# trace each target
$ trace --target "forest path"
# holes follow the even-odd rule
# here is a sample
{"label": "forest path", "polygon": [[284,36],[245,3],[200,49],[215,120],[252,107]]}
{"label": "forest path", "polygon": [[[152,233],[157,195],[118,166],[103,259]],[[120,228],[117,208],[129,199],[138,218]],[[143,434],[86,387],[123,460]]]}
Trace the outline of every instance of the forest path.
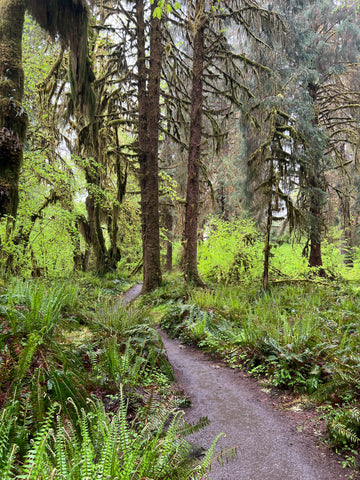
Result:
{"label": "forest path", "polygon": [[[257,383],[240,372],[227,367],[219,361],[211,360],[201,352],[188,346],[183,346],[179,340],[172,340],[164,332],[159,331],[170,362],[173,368],[177,382],[191,399],[192,408],[186,409],[185,419],[193,424],[206,415],[212,423],[197,433],[186,438],[191,442],[205,449],[209,448],[215,437],[223,431],[227,437],[221,437],[217,444],[216,451],[237,446],[237,458],[221,467],[217,461],[213,462],[209,479],[214,480],[329,480],[360,479],[359,475],[343,469],[338,462],[339,458],[323,447],[316,445],[313,438],[300,433],[284,413],[275,409],[269,400],[268,396]],[[137,290],[133,288],[127,294],[124,304],[135,298],[140,293],[141,285]]]}
{"label": "forest path", "polygon": [[336,456],[323,447],[316,446],[314,440],[298,432],[288,420],[285,414],[275,409],[269,401],[267,394],[262,391],[259,385],[239,372],[208,358],[202,353],[175,340],[171,340],[164,332],[160,332],[170,362],[173,368],[178,383],[191,398],[192,406],[186,413],[186,421],[194,423],[201,417],[207,416],[211,424],[186,439],[202,447],[208,448],[217,434],[223,432],[227,435],[218,441],[216,451],[237,446],[237,458],[221,467],[217,462],[213,462],[209,480],[340,480],[350,478],[350,473],[342,468]]}

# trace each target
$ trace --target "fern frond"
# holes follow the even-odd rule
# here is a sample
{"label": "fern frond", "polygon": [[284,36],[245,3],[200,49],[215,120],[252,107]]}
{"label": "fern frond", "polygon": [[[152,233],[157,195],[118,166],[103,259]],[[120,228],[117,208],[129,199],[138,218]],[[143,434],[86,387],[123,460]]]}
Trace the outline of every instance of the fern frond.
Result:
{"label": "fern frond", "polygon": [[56,476],[57,480],[68,480],[68,471],[66,450],[65,443],[64,429],[61,423],[60,417],[58,417],[57,422],[57,430],[55,440],[55,450]]}
{"label": "fern frond", "polygon": [[13,472],[13,470],[16,458],[16,453],[18,449],[17,445],[14,444],[6,460],[2,465],[0,469],[0,473],[1,477],[2,480],[15,480],[15,475]]}
{"label": "fern frond", "polygon": [[184,416],[184,412],[177,412],[174,416],[166,433],[160,444],[161,446],[160,455],[159,455],[155,469],[156,474],[160,476],[160,475],[171,464],[171,460],[178,456],[179,461],[182,457],[178,453],[180,447],[184,442],[184,441],[179,434],[179,425]]}
{"label": "fern frond", "polygon": [[15,383],[19,384],[24,377],[29,368],[37,348],[42,342],[42,337],[41,333],[34,332],[30,334],[30,335],[25,346],[22,350],[19,356],[18,367],[17,365]]}
{"label": "fern frond", "polygon": [[357,444],[360,440],[359,438],[349,426],[342,423],[338,421],[334,420],[328,424],[328,430],[331,435],[337,442],[346,444],[347,443],[353,444]]}
{"label": "fern frond", "polygon": [[29,480],[37,480],[43,476],[46,459],[46,444],[51,431],[51,426],[56,408],[58,408],[58,404],[54,404],[50,409],[47,417],[41,428],[35,436],[32,447],[28,453],[27,452],[25,463],[23,467],[23,474],[18,478]]}
{"label": "fern frond", "polygon": [[214,440],[212,444],[208,450],[206,451],[205,455],[198,468],[198,472],[203,475],[204,475],[210,466],[211,462],[214,460],[213,457],[214,450],[218,441],[221,437],[226,435],[224,433],[220,433]]}
{"label": "fern frond", "polygon": [[200,417],[196,424],[189,424],[185,422],[184,423],[184,424],[180,426],[179,431],[180,435],[185,436],[185,437],[192,434],[197,432],[204,428],[210,424],[210,421],[208,417]]}
{"label": "fern frond", "polygon": [[81,471],[82,478],[86,479],[91,480],[95,477],[95,467],[94,460],[95,456],[94,447],[89,433],[88,418],[84,410],[82,410],[81,413],[80,427],[82,440],[82,459],[80,471]]}
{"label": "fern frond", "polygon": [[7,460],[7,456],[9,448],[9,434],[13,423],[12,414],[12,407],[5,407],[2,412],[0,419],[0,468]]}
{"label": "fern frond", "polygon": [[109,478],[113,478],[116,467],[115,466],[117,462],[118,458],[117,449],[117,441],[118,443],[120,424],[119,417],[116,415],[112,420],[109,428],[103,428],[103,443],[101,457],[99,467],[100,478],[103,479]]}
{"label": "fern frond", "polygon": [[129,446],[131,441],[130,436],[129,427],[128,429],[126,414],[127,416],[127,408],[124,397],[122,384],[120,387],[120,404],[118,412],[119,424],[119,445],[122,452],[126,452]]}

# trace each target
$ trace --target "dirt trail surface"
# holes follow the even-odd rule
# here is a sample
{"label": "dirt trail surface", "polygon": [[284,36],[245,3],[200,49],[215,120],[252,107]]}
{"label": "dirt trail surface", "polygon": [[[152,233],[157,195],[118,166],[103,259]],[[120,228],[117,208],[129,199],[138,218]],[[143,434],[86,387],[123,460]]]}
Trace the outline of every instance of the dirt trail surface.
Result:
{"label": "dirt trail surface", "polygon": [[140,295],[142,287],[142,284],[136,284],[134,285],[122,295],[121,304],[124,305],[128,304],[129,303]]}
{"label": "dirt trail surface", "polygon": [[217,451],[238,445],[237,458],[221,467],[217,462],[213,463],[209,479],[214,480],[326,480],[359,479],[359,476],[350,477],[349,471],[343,469],[338,462],[338,458],[322,446],[317,446],[314,439],[298,432],[294,424],[289,421],[284,413],[277,410],[272,406],[267,394],[250,379],[218,362],[209,359],[200,352],[171,339],[164,333],[160,332],[165,347],[179,384],[191,398],[192,406],[186,413],[187,421],[194,423],[201,417],[207,416],[211,421],[210,425],[187,439],[202,447],[208,448],[217,434],[223,431],[227,437],[219,439]]}
{"label": "dirt trail surface", "polygon": [[[323,446],[317,444],[315,438],[298,432],[293,418],[274,408],[269,397],[256,382],[244,376],[241,372],[232,370],[220,362],[212,360],[197,350],[183,345],[177,340],[172,340],[163,332],[159,330],[178,383],[191,399],[192,407],[187,410],[186,417],[187,422],[196,423],[200,417],[207,416],[212,423],[187,439],[196,445],[207,449],[218,434],[224,432],[226,436],[219,439],[216,451],[237,446],[237,458],[221,467],[217,462],[213,462],[209,480],[360,480],[360,474],[342,468],[338,457]],[[142,285],[135,285],[123,295],[122,304],[127,304],[136,298],[141,292]]]}

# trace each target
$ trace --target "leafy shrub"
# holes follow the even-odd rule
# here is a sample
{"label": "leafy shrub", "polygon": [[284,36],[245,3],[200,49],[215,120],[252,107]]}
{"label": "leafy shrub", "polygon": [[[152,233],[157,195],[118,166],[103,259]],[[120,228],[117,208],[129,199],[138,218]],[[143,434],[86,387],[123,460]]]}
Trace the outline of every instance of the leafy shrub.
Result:
{"label": "leafy shrub", "polygon": [[212,217],[209,222],[204,235],[209,238],[200,243],[198,250],[198,267],[201,274],[210,279],[219,282],[223,281],[228,282],[248,279],[259,278],[261,274],[262,251],[263,245],[258,241],[259,235],[256,229],[253,221],[243,218],[239,218],[231,223],[216,217]]}

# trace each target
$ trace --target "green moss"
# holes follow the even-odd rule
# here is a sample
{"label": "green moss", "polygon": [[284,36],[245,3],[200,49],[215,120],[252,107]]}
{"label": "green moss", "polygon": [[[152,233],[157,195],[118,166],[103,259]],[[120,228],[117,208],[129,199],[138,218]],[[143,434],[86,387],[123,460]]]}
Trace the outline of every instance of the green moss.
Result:
{"label": "green moss", "polygon": [[28,121],[28,117],[22,106],[20,102],[11,97],[9,98],[0,98],[0,128],[2,127],[7,129],[13,132],[18,138],[22,142],[25,138],[27,125]]}
{"label": "green moss", "polygon": [[88,8],[85,0],[50,0],[46,2],[35,0],[27,0],[26,4],[29,11],[36,21],[54,37],[58,34],[64,41],[70,45],[70,55],[71,81],[74,103],[90,116],[94,111],[95,100],[91,84],[94,79],[88,57]]}

